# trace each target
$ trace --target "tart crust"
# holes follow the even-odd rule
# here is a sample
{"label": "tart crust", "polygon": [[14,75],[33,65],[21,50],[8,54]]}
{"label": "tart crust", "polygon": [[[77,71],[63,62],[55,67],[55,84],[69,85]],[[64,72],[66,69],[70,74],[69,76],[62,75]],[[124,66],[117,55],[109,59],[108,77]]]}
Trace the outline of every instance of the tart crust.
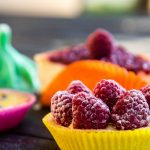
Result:
{"label": "tart crust", "polygon": [[49,56],[55,51],[51,51],[49,52],[48,52],[37,54],[34,56],[34,60],[36,61],[38,69],[38,74],[40,81],[41,86],[40,93],[49,85],[52,80],[53,82],[53,80],[66,66],[66,65],[59,63],[53,62],[48,59],[48,55]]}

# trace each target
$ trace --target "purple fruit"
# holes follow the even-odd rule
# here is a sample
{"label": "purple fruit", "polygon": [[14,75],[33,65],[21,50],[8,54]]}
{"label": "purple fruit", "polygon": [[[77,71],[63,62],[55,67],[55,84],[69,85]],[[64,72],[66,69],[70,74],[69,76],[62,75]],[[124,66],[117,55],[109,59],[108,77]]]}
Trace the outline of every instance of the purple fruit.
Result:
{"label": "purple fruit", "polygon": [[110,56],[110,55],[115,48],[115,41],[112,35],[107,31],[103,29],[97,29],[97,30],[89,35],[86,42],[88,48],[90,52],[92,58],[95,59],[101,59],[101,58]]}

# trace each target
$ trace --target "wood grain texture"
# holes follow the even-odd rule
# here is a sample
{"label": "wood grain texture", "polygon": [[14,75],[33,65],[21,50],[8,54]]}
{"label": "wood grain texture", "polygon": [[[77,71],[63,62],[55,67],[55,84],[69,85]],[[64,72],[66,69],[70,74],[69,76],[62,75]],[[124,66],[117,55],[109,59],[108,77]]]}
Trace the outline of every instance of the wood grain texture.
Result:
{"label": "wood grain texture", "polygon": [[0,137],[0,150],[35,150],[33,149],[38,150],[59,150],[59,149],[56,144],[53,140],[50,140],[42,138],[35,137],[22,135],[12,134],[9,133],[2,135]]}

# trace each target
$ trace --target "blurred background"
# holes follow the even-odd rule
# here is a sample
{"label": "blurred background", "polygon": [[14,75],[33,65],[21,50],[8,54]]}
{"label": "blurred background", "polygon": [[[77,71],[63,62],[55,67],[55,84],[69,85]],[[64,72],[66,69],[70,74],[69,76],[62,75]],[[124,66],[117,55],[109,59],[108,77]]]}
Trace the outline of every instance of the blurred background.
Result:
{"label": "blurred background", "polygon": [[[63,46],[75,44],[79,42],[84,42],[88,34],[94,30],[99,27],[105,28],[114,34],[120,41],[124,43],[131,48],[135,48],[137,53],[142,48],[148,53],[148,47],[150,31],[150,20],[149,16],[150,12],[150,0],[116,0],[118,1],[110,0],[46,0],[0,0],[0,23],[4,22],[9,24],[13,30],[13,43],[18,50],[22,51],[29,56],[33,56],[35,53],[44,51],[46,50],[59,48]],[[141,47],[141,44],[146,46],[145,47]],[[138,41],[135,45],[135,39],[137,41]],[[143,43],[143,39],[140,38],[144,38],[144,45]]]}
{"label": "blurred background", "polygon": [[50,17],[72,18],[85,14],[94,15],[110,14],[119,14],[135,12],[141,11],[142,12],[149,12],[150,10],[150,1],[148,0],[120,0],[116,1],[112,0],[60,0],[42,0],[44,1],[38,0],[21,0],[23,1],[17,0],[1,0],[0,3],[0,10],[1,14],[25,16]]}

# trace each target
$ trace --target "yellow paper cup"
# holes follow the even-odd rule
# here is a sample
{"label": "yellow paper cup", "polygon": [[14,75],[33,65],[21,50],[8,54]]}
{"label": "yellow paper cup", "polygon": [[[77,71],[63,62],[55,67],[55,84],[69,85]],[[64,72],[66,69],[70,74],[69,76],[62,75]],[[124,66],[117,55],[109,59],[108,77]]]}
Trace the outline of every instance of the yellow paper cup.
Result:
{"label": "yellow paper cup", "polygon": [[95,130],[73,129],[61,126],[56,123],[53,118],[51,114],[49,112],[43,119],[43,121],[45,125],[53,136],[61,150],[149,150],[150,148],[150,127],[143,128],[132,130],[114,130],[110,129],[106,130]]}

